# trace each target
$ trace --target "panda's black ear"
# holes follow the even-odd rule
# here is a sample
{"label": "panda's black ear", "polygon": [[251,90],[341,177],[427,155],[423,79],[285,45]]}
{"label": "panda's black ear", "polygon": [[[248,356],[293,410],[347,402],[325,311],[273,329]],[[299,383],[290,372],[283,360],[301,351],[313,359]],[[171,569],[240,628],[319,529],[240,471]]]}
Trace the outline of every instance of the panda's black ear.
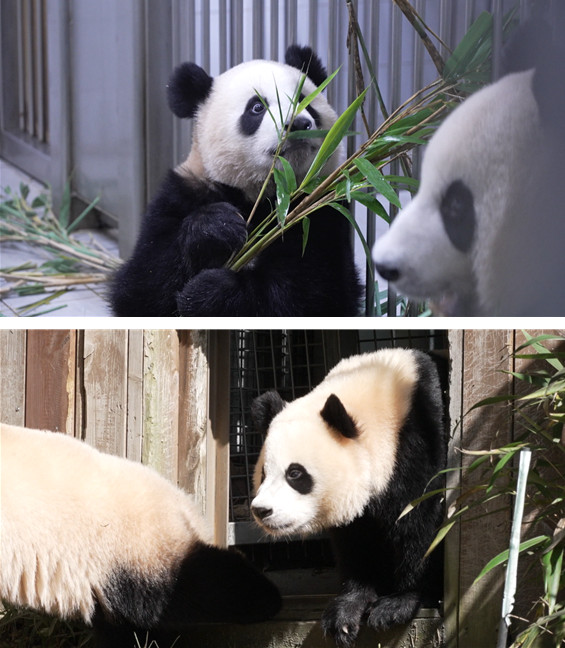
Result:
{"label": "panda's black ear", "polygon": [[309,46],[302,47],[295,44],[288,47],[285,56],[285,63],[306,73],[309,78],[318,86],[327,78],[327,72],[319,58]]}
{"label": "panda's black ear", "polygon": [[269,391],[254,399],[251,406],[251,415],[255,430],[259,433],[266,434],[270,424],[273,419],[284,407],[286,403],[276,391]]}
{"label": "panda's black ear", "polygon": [[341,401],[335,394],[331,394],[327,399],[325,404],[320,413],[324,421],[332,428],[338,432],[344,437],[352,439],[357,437],[359,433],[356,423],[349,414]]}
{"label": "panda's black ear", "polygon": [[174,70],[169,81],[167,88],[167,96],[170,109],[178,118],[189,118],[194,116],[199,106],[208,96],[212,87],[213,82],[213,78],[206,73],[204,69],[194,63],[183,63]]}

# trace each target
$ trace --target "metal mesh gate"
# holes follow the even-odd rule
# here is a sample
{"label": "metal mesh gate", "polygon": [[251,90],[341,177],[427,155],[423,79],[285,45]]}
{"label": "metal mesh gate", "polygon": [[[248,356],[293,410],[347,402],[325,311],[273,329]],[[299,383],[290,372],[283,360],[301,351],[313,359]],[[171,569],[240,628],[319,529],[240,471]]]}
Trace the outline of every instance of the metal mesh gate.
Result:
{"label": "metal mesh gate", "polygon": [[301,593],[318,593],[320,588],[330,592],[333,575],[331,552],[327,541],[322,538],[303,541],[273,543],[268,541],[252,520],[249,507],[253,496],[253,470],[264,439],[253,430],[250,415],[250,407],[253,399],[266,391],[276,389],[285,400],[290,401],[306,393],[316,386],[339,360],[353,354],[367,352],[382,348],[403,347],[417,348],[426,351],[447,352],[447,337],[445,331],[370,331],[308,331],[286,330],[264,331],[239,330],[231,332],[230,446],[229,544],[239,545],[261,566],[288,574],[278,584],[294,593],[297,586]]}

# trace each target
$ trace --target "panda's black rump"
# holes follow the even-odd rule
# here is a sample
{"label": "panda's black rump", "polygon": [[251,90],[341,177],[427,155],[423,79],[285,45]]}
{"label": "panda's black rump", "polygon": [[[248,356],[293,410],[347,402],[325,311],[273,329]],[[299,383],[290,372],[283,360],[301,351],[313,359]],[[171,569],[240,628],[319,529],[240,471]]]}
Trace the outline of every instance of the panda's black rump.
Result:
{"label": "panda's black rump", "polygon": [[199,622],[251,623],[266,620],[278,612],[281,604],[281,599],[277,588],[238,551],[225,549],[199,542],[194,545],[182,561],[175,580],[174,589],[169,603],[163,614],[162,623],[163,628],[180,628],[188,623]]}
{"label": "panda's black rump", "polygon": [[164,609],[171,597],[173,589],[172,576],[167,573],[157,573],[149,575],[124,567],[117,567],[111,575],[103,589],[102,599],[99,603],[105,614],[115,626],[128,625],[146,629],[156,627],[159,623]]}

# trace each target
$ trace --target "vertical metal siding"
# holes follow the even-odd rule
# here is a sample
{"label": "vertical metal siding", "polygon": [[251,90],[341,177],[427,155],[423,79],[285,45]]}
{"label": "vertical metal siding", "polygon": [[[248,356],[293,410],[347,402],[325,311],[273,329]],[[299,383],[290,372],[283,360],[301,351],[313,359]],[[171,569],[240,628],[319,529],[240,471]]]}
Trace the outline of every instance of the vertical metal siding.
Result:
{"label": "vertical metal siding", "polygon": [[48,116],[49,106],[47,90],[47,36],[45,10],[45,0],[22,0],[17,6],[17,16],[16,29],[18,33],[18,50],[17,54],[18,84],[17,92],[18,102],[19,127],[22,132],[42,143],[48,143]]}

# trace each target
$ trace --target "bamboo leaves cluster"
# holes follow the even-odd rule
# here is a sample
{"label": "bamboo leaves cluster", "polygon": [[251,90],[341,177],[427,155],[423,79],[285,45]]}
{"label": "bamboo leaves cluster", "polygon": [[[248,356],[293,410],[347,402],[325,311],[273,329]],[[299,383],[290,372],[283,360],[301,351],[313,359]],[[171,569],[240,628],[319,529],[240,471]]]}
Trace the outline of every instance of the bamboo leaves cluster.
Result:
{"label": "bamboo leaves cluster", "polygon": [[[303,223],[303,249],[308,244],[309,216],[320,208],[330,206],[342,213],[353,225],[364,248],[370,273],[372,268],[369,248],[346,203],[359,203],[387,222],[390,218],[384,201],[400,209],[399,189],[417,190],[418,183],[410,174],[410,160],[408,155],[413,149],[426,143],[444,116],[466,93],[489,81],[492,44],[492,15],[482,13],[442,67],[444,75],[420,90],[389,114],[383,106],[384,120],[358,149],[334,171],[326,176],[320,175],[331,157],[351,133],[351,128],[371,88],[382,104],[382,97],[376,79],[372,77],[370,86],[361,92],[339,117],[327,133],[305,177],[298,183],[291,165],[280,154],[286,139],[298,137],[320,137],[321,131],[291,132],[290,127],[279,133],[279,147],[272,168],[257,202],[266,198],[268,187],[274,183],[276,202],[272,212],[250,235],[246,244],[227,264],[234,272],[239,270],[297,223]],[[291,102],[291,120],[309,105],[337,74],[337,69],[322,85],[304,99],[301,95],[305,77],[299,83]],[[384,174],[385,167],[399,158],[405,171],[403,176]],[[361,32],[357,24],[350,32],[361,39],[362,50],[366,54]],[[505,30],[513,26],[513,13],[505,18]],[[412,15],[411,20],[418,19],[420,30],[427,29],[419,17]],[[290,121],[281,116],[281,124]],[[368,67],[372,71],[371,62],[367,60]],[[349,20],[356,20],[352,13]]]}
{"label": "bamboo leaves cluster", "polygon": [[[565,552],[565,389],[565,338],[551,335],[530,336],[526,333],[526,342],[516,349],[515,359],[541,361],[543,365],[527,372],[509,372],[522,387],[518,393],[498,396],[480,401],[472,409],[507,403],[511,405],[509,416],[513,416],[522,431],[513,442],[488,451],[462,452],[477,456],[465,470],[467,475],[473,473],[479,476],[472,487],[461,489],[450,508],[447,518],[430,548],[430,553],[465,516],[465,521],[486,515],[484,505],[488,502],[496,502],[509,495],[514,496],[517,474],[516,459],[522,449],[529,449],[532,454],[526,501],[529,522],[526,536],[519,545],[520,554],[533,557],[527,573],[536,582],[540,597],[531,608],[527,618],[513,619],[513,623],[520,628],[511,648],[530,648],[542,637],[550,638],[550,644],[557,646],[565,642],[565,573],[563,569]],[[476,578],[476,582],[492,571],[507,564],[510,550],[506,550],[488,560]],[[404,514],[433,493],[428,493],[408,507]],[[547,341],[552,341],[552,350],[545,345]]]}

